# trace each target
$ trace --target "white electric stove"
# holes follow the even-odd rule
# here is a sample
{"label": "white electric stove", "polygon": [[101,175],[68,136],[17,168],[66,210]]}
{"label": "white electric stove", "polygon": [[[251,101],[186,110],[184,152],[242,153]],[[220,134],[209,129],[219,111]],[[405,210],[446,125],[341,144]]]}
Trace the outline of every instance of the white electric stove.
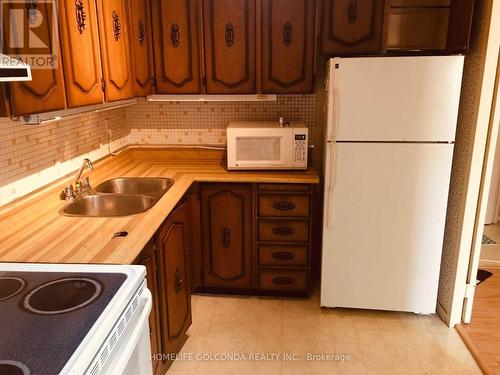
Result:
{"label": "white electric stove", "polygon": [[119,374],[150,375],[152,371],[148,319],[151,308],[151,295],[146,286],[144,266],[55,264],[0,263],[0,374],[91,374]]}

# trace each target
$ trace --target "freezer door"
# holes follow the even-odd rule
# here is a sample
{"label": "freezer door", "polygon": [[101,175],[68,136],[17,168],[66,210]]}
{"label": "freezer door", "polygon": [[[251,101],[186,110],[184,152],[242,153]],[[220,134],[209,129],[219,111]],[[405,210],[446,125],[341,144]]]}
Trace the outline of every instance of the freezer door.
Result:
{"label": "freezer door", "polygon": [[452,144],[417,144],[344,143],[336,145],[336,162],[327,161],[328,168],[332,173],[329,181],[334,187],[325,186],[325,221],[323,239],[321,305],[331,307],[345,307],[431,313],[435,312],[453,148]]}
{"label": "freezer door", "polygon": [[332,140],[351,141],[454,141],[455,135],[460,94],[463,65],[463,56],[419,56],[415,57],[336,58],[330,61],[330,95],[334,111],[329,122],[328,134]]}

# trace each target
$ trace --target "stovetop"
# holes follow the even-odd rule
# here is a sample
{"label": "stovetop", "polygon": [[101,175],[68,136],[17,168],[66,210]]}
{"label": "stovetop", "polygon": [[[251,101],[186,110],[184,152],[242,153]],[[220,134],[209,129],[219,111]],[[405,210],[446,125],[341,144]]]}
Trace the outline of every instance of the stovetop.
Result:
{"label": "stovetop", "polygon": [[123,273],[26,272],[8,271],[0,271],[0,374],[56,374],[61,371],[111,300],[125,282],[127,275]]}

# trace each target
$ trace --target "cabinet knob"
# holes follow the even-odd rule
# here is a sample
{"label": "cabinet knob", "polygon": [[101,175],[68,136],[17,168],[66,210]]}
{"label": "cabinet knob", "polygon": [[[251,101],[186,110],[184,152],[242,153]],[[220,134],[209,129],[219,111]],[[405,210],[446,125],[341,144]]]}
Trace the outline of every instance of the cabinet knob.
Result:
{"label": "cabinet knob", "polygon": [[352,23],[356,22],[358,10],[357,9],[358,3],[357,5],[357,0],[352,0],[349,2],[347,14],[349,24],[354,24]]}
{"label": "cabinet knob", "polygon": [[174,23],[173,23],[170,28],[170,40],[173,47],[176,48],[179,46],[180,40],[180,32],[178,24]]}
{"label": "cabinet knob", "polygon": [[230,246],[231,238],[231,233],[229,229],[227,228],[223,228],[222,232],[221,237],[222,244],[224,248],[228,248]]}
{"label": "cabinet knob", "polygon": [[82,34],[85,30],[86,25],[85,23],[86,19],[86,15],[84,7],[84,3],[83,0],[75,0],[75,15],[77,23],[77,28],[79,33]]}
{"label": "cabinet knob", "polygon": [[227,47],[231,48],[233,46],[234,42],[234,28],[232,24],[230,22],[226,24],[225,29],[225,42],[227,46]]}
{"label": "cabinet knob", "polygon": [[113,28],[113,32],[115,41],[118,41],[120,37],[121,32],[121,28],[120,17],[116,11],[114,10],[113,9],[112,15],[113,25],[112,23]]}
{"label": "cabinet knob", "polygon": [[174,283],[175,293],[178,294],[182,288],[184,283],[184,281],[182,275],[182,274],[178,268],[176,268],[176,269],[174,272]]}
{"label": "cabinet knob", "polygon": [[283,211],[287,211],[295,209],[296,207],[295,203],[287,201],[275,201],[274,203],[273,201],[272,207],[277,210]]}
{"label": "cabinet knob", "polygon": [[140,46],[142,46],[145,39],[145,27],[144,22],[141,21],[143,20],[139,20],[138,23],[138,41]]}
{"label": "cabinet knob", "polygon": [[284,276],[276,276],[278,277],[273,277],[272,280],[273,284],[280,285],[290,285],[294,283],[294,279],[292,277]]}
{"label": "cabinet knob", "polygon": [[295,233],[295,230],[291,227],[275,227],[273,228],[272,229],[272,233],[279,236],[287,236],[291,235]]}
{"label": "cabinet knob", "polygon": [[288,47],[292,44],[293,32],[293,28],[291,23],[290,22],[286,22],[283,27],[283,44],[287,47]]}
{"label": "cabinet knob", "polygon": [[283,252],[273,252],[272,254],[272,258],[278,260],[291,260],[295,258],[295,254],[291,252],[287,252],[281,251]]}

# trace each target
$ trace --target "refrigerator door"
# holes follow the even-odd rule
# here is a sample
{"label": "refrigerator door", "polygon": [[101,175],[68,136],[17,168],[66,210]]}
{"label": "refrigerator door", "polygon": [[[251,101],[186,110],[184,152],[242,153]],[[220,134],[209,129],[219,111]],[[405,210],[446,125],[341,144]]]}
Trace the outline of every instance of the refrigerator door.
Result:
{"label": "refrigerator door", "polygon": [[334,58],[330,62],[329,100],[333,106],[333,113],[329,122],[328,139],[342,141],[434,141],[453,142],[455,138],[464,56],[418,56],[414,57]]}
{"label": "refrigerator door", "polygon": [[326,160],[331,177],[325,188],[325,221],[323,239],[321,305],[329,307],[343,307],[431,313],[435,312],[453,148],[453,144],[349,143],[336,144],[336,163]]}

